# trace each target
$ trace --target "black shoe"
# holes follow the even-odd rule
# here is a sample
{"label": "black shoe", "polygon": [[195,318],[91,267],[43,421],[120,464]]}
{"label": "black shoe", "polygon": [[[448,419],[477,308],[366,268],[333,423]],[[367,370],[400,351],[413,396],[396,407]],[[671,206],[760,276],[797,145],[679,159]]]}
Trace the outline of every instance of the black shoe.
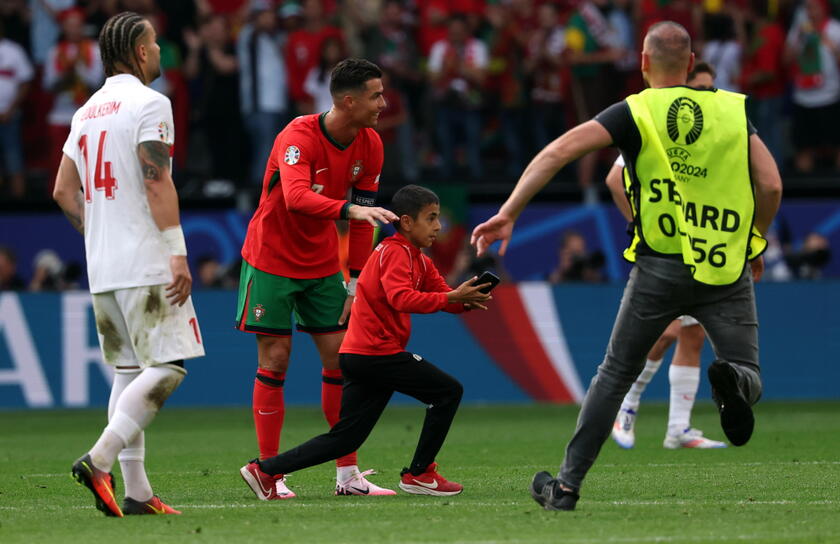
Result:
{"label": "black shoe", "polygon": [[181,512],[164,503],[156,494],[149,501],[141,502],[133,499],[129,497],[125,497],[123,502],[122,509],[124,515],[140,515],[181,514]]}
{"label": "black shoe", "polygon": [[530,487],[530,491],[532,496],[544,509],[549,510],[570,511],[574,510],[579,497],[577,493],[562,489],[560,482],[552,477],[548,472],[543,471],[535,474]]}
{"label": "black shoe", "polygon": [[742,446],[748,442],[753,432],[754,426],[754,416],[749,403],[740,389],[738,382],[738,374],[732,363],[721,361],[716,361],[708,368],[708,375],[712,388],[712,395],[720,413],[721,426],[726,436],[734,446]]}

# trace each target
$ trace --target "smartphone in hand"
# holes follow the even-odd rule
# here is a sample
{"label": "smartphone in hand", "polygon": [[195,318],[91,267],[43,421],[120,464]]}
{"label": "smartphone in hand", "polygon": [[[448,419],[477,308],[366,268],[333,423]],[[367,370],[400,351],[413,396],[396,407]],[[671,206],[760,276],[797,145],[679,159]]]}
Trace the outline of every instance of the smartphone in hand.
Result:
{"label": "smartphone in hand", "polygon": [[479,291],[485,294],[489,294],[501,281],[499,277],[491,272],[485,270],[478,278],[475,282],[475,285],[481,285],[487,283],[491,284],[484,288]]}

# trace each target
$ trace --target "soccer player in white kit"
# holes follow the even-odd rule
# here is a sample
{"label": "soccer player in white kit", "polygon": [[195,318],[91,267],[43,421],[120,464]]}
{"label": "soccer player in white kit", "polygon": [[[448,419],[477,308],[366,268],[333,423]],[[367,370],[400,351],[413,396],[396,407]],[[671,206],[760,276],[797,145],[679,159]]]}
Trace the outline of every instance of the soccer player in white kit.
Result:
{"label": "soccer player in white kit", "polygon": [[[109,422],[92,448],[72,465],[72,476],[93,492],[97,508],[109,516],[129,514],[180,514],[153,493],[144,468],[144,431],[165,401],[185,377],[184,360],[205,355],[200,333],[190,295],[192,282],[186,258],[186,248],[180,224],[177,194],[171,175],[171,153],[174,131],[170,100],[146,86],[160,75],[160,54],[155,32],[147,19],[129,11],[108,19],[98,38],[107,77],[105,84],[73,116],[70,136],[65,144],[53,196],[75,228],[84,234],[90,287],[99,339],[105,361],[116,368],[109,404]],[[115,498],[111,467],[119,459],[126,489],[122,509]]]}

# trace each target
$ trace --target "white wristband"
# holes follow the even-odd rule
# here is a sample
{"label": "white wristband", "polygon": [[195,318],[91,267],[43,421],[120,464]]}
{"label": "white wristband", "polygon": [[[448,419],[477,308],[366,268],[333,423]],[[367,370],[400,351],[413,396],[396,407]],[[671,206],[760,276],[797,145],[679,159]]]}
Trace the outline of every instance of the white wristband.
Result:
{"label": "white wristband", "polygon": [[173,256],[186,256],[187,252],[183,232],[181,226],[177,226],[168,228],[162,231],[161,232],[164,241]]}
{"label": "white wristband", "polygon": [[359,278],[353,277],[352,277],[347,284],[346,288],[348,296],[355,296],[356,294],[356,290],[358,279]]}

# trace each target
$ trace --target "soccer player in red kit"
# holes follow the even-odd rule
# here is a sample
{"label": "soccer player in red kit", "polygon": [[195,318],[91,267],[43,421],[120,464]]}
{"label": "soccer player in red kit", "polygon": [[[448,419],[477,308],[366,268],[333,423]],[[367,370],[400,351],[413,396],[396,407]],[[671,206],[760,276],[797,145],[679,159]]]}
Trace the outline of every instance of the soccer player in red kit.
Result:
{"label": "soccer player in red kit", "polygon": [[[458,381],[419,355],[404,351],[410,336],[410,313],[457,312],[469,309],[486,309],[483,303],[491,297],[479,291],[491,284],[475,285],[475,277],[453,290],[448,286],[431,261],[421,250],[433,244],[440,229],[440,209],[438,197],[431,190],[409,184],[393,196],[392,209],[400,217],[396,234],[380,243],[369,258],[359,279],[358,296],[354,302],[354,317],[340,349],[340,363],[345,379],[340,421],[328,432],[282,454],[268,459],[254,460],[240,469],[240,474],[260,500],[279,500],[274,484],[277,475],[296,471],[334,459],[358,448],[368,436],[395,391],[414,397],[429,406],[411,464],[402,471],[399,486],[406,493],[441,496],[455,495],[463,490],[462,485],[447,480],[437,472],[436,456],[442,446],[460,402],[463,390]],[[353,484],[352,494],[367,494],[370,489]]]}
{"label": "soccer player in red kit", "polygon": [[[390,211],[374,206],[383,159],[383,146],[374,128],[385,106],[380,68],[364,59],[345,59],[332,70],[330,86],[334,104],[329,112],[297,117],[278,135],[267,163],[259,206],[250,222],[243,248],[236,328],[257,334],[258,366],[253,395],[253,412],[261,459],[277,454],[284,415],[283,387],[291,349],[292,313],[298,330],[311,334],[323,362],[322,407],[330,427],[338,422],[343,382],[337,351],[343,339],[359,273],[371,251],[373,230],[377,222],[391,222],[397,218]],[[365,480],[370,471],[359,473],[355,452],[338,459],[336,494],[354,494],[351,489],[359,487],[375,490],[369,494],[395,494]],[[349,219],[349,266],[352,278],[345,287],[338,259],[337,219]],[[278,498],[294,498],[281,473],[275,480]]]}

